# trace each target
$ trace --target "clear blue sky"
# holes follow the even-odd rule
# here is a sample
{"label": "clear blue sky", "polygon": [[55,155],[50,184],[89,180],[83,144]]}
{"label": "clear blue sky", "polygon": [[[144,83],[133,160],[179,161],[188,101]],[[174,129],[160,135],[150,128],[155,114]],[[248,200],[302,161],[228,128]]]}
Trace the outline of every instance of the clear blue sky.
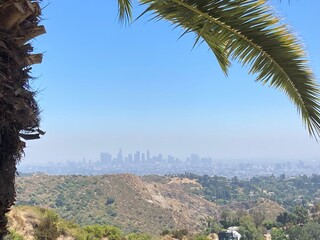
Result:
{"label": "clear blue sky", "polygon": [[[123,27],[117,21],[117,7],[116,0],[108,1],[93,0],[86,4],[75,1],[65,1],[51,0],[49,5],[43,10],[43,23],[46,27],[48,33],[34,41],[35,51],[44,53],[44,60],[42,64],[34,67],[33,73],[38,79],[34,82],[35,88],[41,90],[38,97],[42,112],[42,129],[48,132],[41,140],[27,142],[25,164],[53,161],[76,161],[84,159],[98,160],[100,152],[108,151],[115,154],[120,147],[125,154],[137,150],[145,151],[149,149],[152,154],[163,153],[183,157],[192,153],[198,153],[204,156],[210,156],[219,161],[231,159],[250,160],[258,159],[283,160],[320,160],[320,145],[310,138],[304,127],[295,107],[282,92],[254,82],[254,76],[247,75],[247,70],[234,63],[227,79],[222,73],[214,57],[205,44],[192,49],[194,36],[190,35],[178,40],[181,30],[172,28],[169,23],[149,21],[149,17],[143,17],[129,27]],[[302,40],[309,54],[311,66],[319,80],[320,74],[320,57],[319,50],[320,34],[317,28],[320,5],[320,0],[292,0],[290,5],[285,1],[273,1],[278,12]],[[135,17],[142,11],[141,7],[136,7],[134,13]],[[43,6],[49,2],[44,0]]]}

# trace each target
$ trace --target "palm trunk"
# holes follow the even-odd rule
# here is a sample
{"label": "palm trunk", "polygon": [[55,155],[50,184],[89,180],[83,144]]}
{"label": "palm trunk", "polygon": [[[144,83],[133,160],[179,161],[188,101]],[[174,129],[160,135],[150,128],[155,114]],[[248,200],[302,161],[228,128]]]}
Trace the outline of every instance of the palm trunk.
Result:
{"label": "palm trunk", "polygon": [[7,220],[5,215],[13,204],[15,199],[15,193],[14,184],[16,169],[16,163],[19,158],[19,154],[18,154],[21,148],[19,146],[19,136],[16,130],[8,128],[1,128],[0,143],[1,141],[0,148],[0,240],[6,235],[7,231]]}
{"label": "palm trunk", "polygon": [[32,139],[39,138],[39,134],[43,132],[39,130],[39,110],[35,98],[35,93],[29,88],[29,80],[30,65],[41,62],[42,58],[42,54],[31,54],[32,50],[32,46],[26,42],[33,38],[46,32],[43,26],[38,26],[39,20],[40,8],[38,3],[28,0],[4,0],[0,2],[0,240],[7,234],[7,221],[6,214],[14,203],[15,197],[15,189],[14,185],[16,170],[16,164],[20,159],[23,152],[24,142],[19,138]]}

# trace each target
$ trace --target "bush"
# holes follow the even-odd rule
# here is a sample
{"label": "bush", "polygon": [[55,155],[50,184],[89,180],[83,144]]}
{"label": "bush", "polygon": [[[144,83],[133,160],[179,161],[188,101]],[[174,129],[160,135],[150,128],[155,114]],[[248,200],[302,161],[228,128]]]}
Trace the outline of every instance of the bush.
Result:
{"label": "bush", "polygon": [[65,205],[65,201],[66,201],[65,197],[63,193],[59,193],[55,201],[55,205],[58,207],[61,207]]}
{"label": "bush", "polygon": [[76,240],[85,240],[83,228],[82,230],[79,226],[79,225],[73,222],[60,219],[60,220],[57,225],[59,235],[67,236],[71,236]]}
{"label": "bush", "polygon": [[273,228],[271,234],[272,239],[275,240],[287,240],[287,237],[285,232],[281,229],[279,229]]}
{"label": "bush", "polygon": [[111,216],[112,217],[113,217],[117,216],[117,212],[116,211],[112,209],[108,209],[107,212],[107,214]]}
{"label": "bush", "polygon": [[267,230],[271,230],[273,227],[277,227],[277,224],[275,222],[269,221],[265,221],[263,224],[263,225]]}
{"label": "bush", "polygon": [[53,240],[57,239],[59,235],[57,227],[58,215],[52,211],[50,210],[40,209],[40,212],[44,214],[44,215],[40,221],[40,223],[35,227],[34,231],[34,235],[35,239],[40,240]]}
{"label": "bush", "polygon": [[166,229],[167,230],[163,230],[160,235],[163,236],[171,234],[170,233],[170,231]]}
{"label": "bush", "polygon": [[84,228],[85,234],[86,232],[87,238],[85,239],[96,240],[106,237],[110,240],[119,240],[122,238],[122,234],[121,230],[115,227],[110,226],[92,225],[93,226],[88,226]]}
{"label": "bush", "polygon": [[147,234],[133,233],[131,235],[130,233],[127,237],[128,240],[151,240],[152,238],[151,236]]}
{"label": "bush", "polygon": [[188,235],[188,230],[184,229],[180,229],[182,230],[176,230],[172,231],[172,236],[173,238],[182,239],[184,235],[185,236]]}
{"label": "bush", "polygon": [[210,239],[206,236],[202,235],[199,235],[195,237],[195,240],[208,240]]}
{"label": "bush", "polygon": [[17,231],[11,230],[10,229],[10,233],[8,237],[4,239],[17,240],[24,240],[24,237],[16,232]]}
{"label": "bush", "polygon": [[205,234],[215,233],[219,233],[222,229],[222,227],[217,221],[212,219],[212,221],[211,219],[208,223],[208,227],[205,231]]}
{"label": "bush", "polygon": [[110,205],[114,203],[115,202],[115,198],[113,197],[107,197],[106,204],[106,205]]}

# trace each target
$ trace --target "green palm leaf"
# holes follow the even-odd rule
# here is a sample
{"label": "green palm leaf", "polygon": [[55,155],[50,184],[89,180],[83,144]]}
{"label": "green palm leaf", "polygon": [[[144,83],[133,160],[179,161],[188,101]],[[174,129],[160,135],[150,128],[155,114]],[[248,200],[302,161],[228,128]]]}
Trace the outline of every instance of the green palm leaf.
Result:
{"label": "green palm leaf", "polygon": [[131,12],[132,6],[132,1],[130,0],[118,0],[119,18],[120,21],[124,23],[130,21],[132,18],[132,10]]}
{"label": "green palm leaf", "polygon": [[289,31],[287,26],[282,24],[272,11],[270,7],[265,4],[266,1],[260,0],[140,0],[141,3],[148,5],[147,10],[143,13],[152,12],[155,19],[165,19],[171,21],[174,25],[184,28],[186,33],[193,32],[197,35],[196,40],[203,39],[208,45],[216,57],[223,71],[227,74],[231,59],[235,59],[244,65],[250,66],[250,73],[256,74],[256,79],[264,84],[267,83],[271,86],[283,90],[293,102],[296,106],[310,134],[315,137],[320,136],[320,111],[319,98],[320,94],[319,87],[315,80],[313,73],[309,68],[305,53],[301,45],[294,35]]}

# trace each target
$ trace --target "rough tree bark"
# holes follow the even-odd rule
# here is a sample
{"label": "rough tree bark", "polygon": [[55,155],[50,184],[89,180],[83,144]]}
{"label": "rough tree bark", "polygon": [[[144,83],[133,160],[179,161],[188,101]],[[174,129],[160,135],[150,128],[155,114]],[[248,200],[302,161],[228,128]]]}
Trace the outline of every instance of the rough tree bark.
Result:
{"label": "rough tree bark", "polygon": [[15,199],[15,186],[16,164],[20,160],[25,144],[20,138],[31,139],[39,138],[39,135],[43,133],[39,128],[39,110],[35,98],[35,92],[31,89],[29,85],[31,65],[37,63],[41,63],[42,59],[42,54],[31,54],[33,50],[31,45],[28,41],[46,32],[45,28],[39,25],[41,10],[38,1],[22,0],[0,0],[0,240],[7,234],[7,221],[6,214],[14,203]]}

